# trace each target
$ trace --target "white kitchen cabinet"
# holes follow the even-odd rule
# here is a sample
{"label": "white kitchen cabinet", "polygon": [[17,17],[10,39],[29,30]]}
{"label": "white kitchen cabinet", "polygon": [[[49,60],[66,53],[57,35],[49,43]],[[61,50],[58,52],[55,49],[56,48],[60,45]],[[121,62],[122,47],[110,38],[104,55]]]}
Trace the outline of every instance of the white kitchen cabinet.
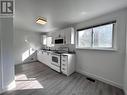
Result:
{"label": "white kitchen cabinet", "polygon": [[61,59],[61,69],[62,73],[68,76],[72,74],[75,70],[75,54],[62,54]]}
{"label": "white kitchen cabinet", "polygon": [[42,56],[43,58],[42,63],[46,64],[47,62],[47,58],[46,60],[47,56],[47,54],[44,50],[42,53],[43,53]]}
{"label": "white kitchen cabinet", "polygon": [[43,58],[44,56],[44,62],[43,63],[50,67],[51,61],[51,53],[46,51],[45,50],[44,54]]}
{"label": "white kitchen cabinet", "polygon": [[51,53],[49,52],[44,51],[40,50],[37,52],[37,57],[38,61],[39,61],[50,67],[51,61]]}
{"label": "white kitchen cabinet", "polygon": [[52,37],[47,37],[47,38],[46,42],[47,40],[46,45],[47,47],[51,47],[55,45],[52,43]]}
{"label": "white kitchen cabinet", "polygon": [[[61,72],[64,74],[68,76],[72,74],[75,70],[75,54],[70,54],[66,53],[68,54],[65,53],[61,55]],[[51,65],[52,67],[51,63],[52,59],[51,61],[52,56],[51,58],[51,52],[49,51],[45,51],[41,50],[37,52],[37,57],[38,61],[39,61],[52,68]]]}
{"label": "white kitchen cabinet", "polygon": [[65,44],[74,44],[74,37],[75,31],[74,33],[74,28],[71,27],[67,28],[51,33],[53,34],[49,35],[52,36],[53,45],[54,43],[55,38],[57,38],[61,37],[65,39]]}
{"label": "white kitchen cabinet", "polygon": [[57,32],[53,32],[51,35],[52,39],[52,44],[55,44],[55,39],[59,37],[60,33],[59,31],[55,31]]}
{"label": "white kitchen cabinet", "polygon": [[37,51],[37,60],[41,62],[42,62],[42,52],[41,51]]}
{"label": "white kitchen cabinet", "polygon": [[70,27],[72,28],[67,28],[65,31],[65,36],[66,44],[74,44],[74,28]]}
{"label": "white kitchen cabinet", "polygon": [[42,45],[46,45],[47,39],[47,35],[41,35],[41,43]]}

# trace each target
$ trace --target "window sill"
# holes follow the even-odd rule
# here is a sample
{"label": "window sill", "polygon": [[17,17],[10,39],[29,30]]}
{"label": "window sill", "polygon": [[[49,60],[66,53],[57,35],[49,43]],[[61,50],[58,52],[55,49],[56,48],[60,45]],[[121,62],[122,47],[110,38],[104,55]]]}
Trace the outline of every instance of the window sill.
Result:
{"label": "window sill", "polygon": [[115,48],[81,48],[77,47],[76,50],[91,50],[104,51],[117,51],[117,49]]}

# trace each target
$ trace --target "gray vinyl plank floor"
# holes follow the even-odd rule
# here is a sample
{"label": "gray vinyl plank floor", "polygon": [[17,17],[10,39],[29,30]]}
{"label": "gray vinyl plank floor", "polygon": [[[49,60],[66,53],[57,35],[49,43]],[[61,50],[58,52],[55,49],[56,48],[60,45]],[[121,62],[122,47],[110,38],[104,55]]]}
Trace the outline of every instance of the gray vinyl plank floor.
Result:
{"label": "gray vinyl plank floor", "polygon": [[75,72],[70,76],[68,77],[53,70],[43,64],[39,62],[32,62],[34,63],[30,63],[18,65],[15,67],[16,75],[15,77],[16,81],[16,88],[10,91],[4,93],[0,95],[124,95],[123,91],[122,90],[118,88],[107,84],[99,81],[97,80],[94,82],[92,82],[86,79],[86,76],[83,75]]}

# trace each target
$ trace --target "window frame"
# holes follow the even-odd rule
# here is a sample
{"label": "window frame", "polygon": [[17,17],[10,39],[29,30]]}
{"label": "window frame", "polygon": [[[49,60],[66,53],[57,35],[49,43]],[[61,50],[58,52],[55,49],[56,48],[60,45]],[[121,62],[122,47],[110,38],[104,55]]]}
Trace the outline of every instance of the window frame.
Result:
{"label": "window frame", "polygon": [[[116,20],[114,21],[112,21],[105,23],[100,24],[87,27],[79,29],[77,29],[76,36],[76,49],[85,49],[89,50],[87,49],[94,50],[107,50],[116,51],[117,49],[116,48],[116,44],[115,40],[116,36],[115,34],[116,30],[116,24],[117,24]],[[93,27],[94,28],[101,26],[110,25],[108,24],[113,24],[112,33],[112,47],[93,47],[93,43],[95,42],[92,41],[91,43],[91,47],[80,47],[79,44],[79,37],[78,39],[79,35],[79,32],[83,30],[92,29],[92,34],[93,33]],[[93,41],[93,34],[92,35],[91,37],[92,37],[91,41],[92,39]]]}

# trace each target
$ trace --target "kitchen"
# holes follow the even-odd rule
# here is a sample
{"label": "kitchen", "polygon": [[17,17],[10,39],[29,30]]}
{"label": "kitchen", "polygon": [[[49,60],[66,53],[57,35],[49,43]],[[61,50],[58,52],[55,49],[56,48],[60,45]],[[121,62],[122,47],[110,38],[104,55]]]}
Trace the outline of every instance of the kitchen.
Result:
{"label": "kitchen", "polygon": [[[40,49],[37,53],[37,60],[38,60],[43,63],[50,67],[51,68],[59,72],[61,72],[68,76],[74,72],[75,70],[75,57],[74,40],[74,30],[71,26],[71,28],[67,28],[59,31],[60,32],[54,32],[56,33],[49,34],[47,38],[46,35],[43,35],[41,36],[42,44],[45,45],[41,51]],[[50,38],[49,35],[51,36]],[[70,46],[71,48],[68,47]]]}
{"label": "kitchen", "polygon": [[121,0],[123,1],[117,0],[114,5],[114,0],[105,0],[101,1],[97,0],[94,1],[80,0],[75,1],[71,0],[33,0],[14,0],[14,8],[15,8],[13,16],[11,15],[0,18],[0,72],[0,91],[1,95],[20,95],[18,94],[27,95],[91,95],[127,95],[127,64],[126,59],[127,43],[127,37],[126,33],[127,27],[127,0]]}

